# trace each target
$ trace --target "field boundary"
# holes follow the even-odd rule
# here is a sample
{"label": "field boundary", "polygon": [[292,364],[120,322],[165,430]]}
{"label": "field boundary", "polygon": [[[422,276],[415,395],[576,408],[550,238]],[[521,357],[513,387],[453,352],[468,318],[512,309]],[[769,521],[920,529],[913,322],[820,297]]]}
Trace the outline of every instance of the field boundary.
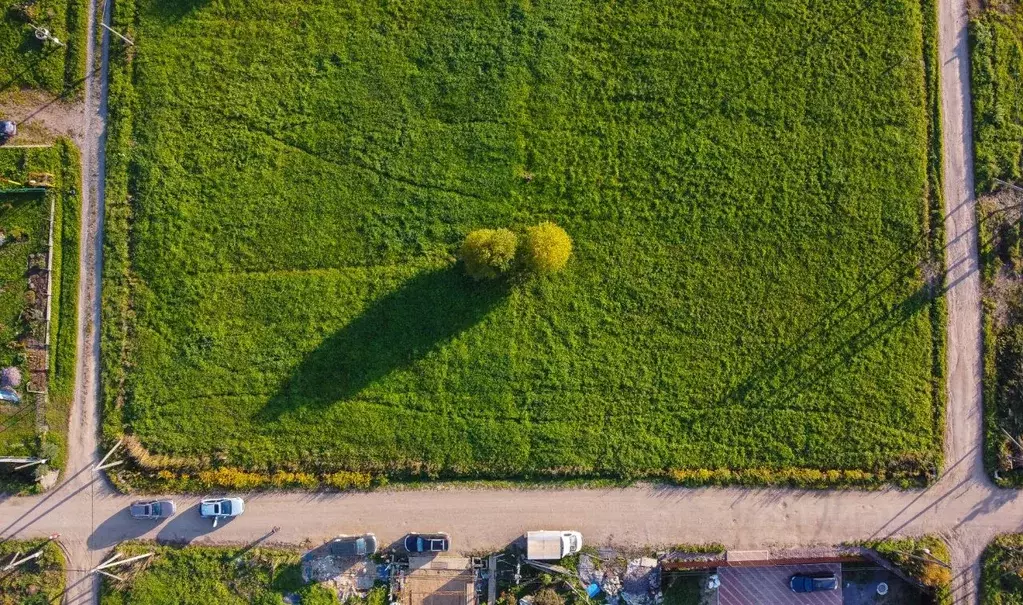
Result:
{"label": "field boundary", "polygon": [[[385,484],[390,480],[414,485],[424,480],[493,485],[517,484],[572,485],[583,482],[650,480],[688,486],[717,485],[874,488],[894,483],[905,488],[933,483],[944,463],[942,445],[945,426],[946,329],[945,274],[939,270],[940,277],[930,281],[928,312],[931,326],[931,390],[933,421],[929,450],[889,462],[888,467],[869,470],[804,468],[669,468],[627,477],[585,473],[537,472],[508,479],[502,476],[489,477],[484,473],[455,477],[443,473],[376,470],[323,469],[320,473],[291,467],[268,471],[202,464],[202,460],[187,460],[149,454],[140,443],[129,450],[131,463],[111,477],[122,489],[198,491],[213,488],[281,489],[364,488]],[[133,114],[138,101],[134,90],[132,48],[111,57],[106,221],[102,299],[102,363],[100,395],[103,412],[103,440],[107,447],[128,434],[121,409],[127,377],[124,361],[129,357],[131,342],[133,272],[132,267],[132,162]],[[921,265],[944,266],[944,223],[940,81],[936,0],[920,0],[922,19],[923,102],[927,119],[926,192],[921,204],[924,244]],[[112,13],[113,27],[138,41],[135,0],[114,0]],[[350,484],[330,480],[338,472],[355,475]]]}
{"label": "field boundary", "polygon": [[977,216],[981,290],[982,364],[981,385],[984,404],[983,424],[984,438],[983,458],[986,472],[998,486],[1008,488],[1023,488],[1023,473],[1013,472],[1004,476],[999,474],[999,458],[1011,450],[1012,445],[1001,424],[1002,406],[1000,392],[998,359],[999,351],[999,331],[994,320],[998,304],[995,294],[997,275],[1003,265],[996,250],[1004,225],[996,218],[1003,215],[1018,215],[1019,207],[1005,207],[998,198],[1000,189],[1004,194],[1006,189],[995,182],[1000,177],[1012,181],[1012,175],[999,172],[997,161],[989,154],[981,136],[987,134],[987,122],[995,120],[997,77],[993,57],[985,54],[984,50],[995,46],[993,26],[988,20],[996,20],[1003,17],[985,8],[971,15],[969,30],[973,92],[971,100],[975,125],[971,142],[981,153],[975,153],[975,194],[978,198]]}

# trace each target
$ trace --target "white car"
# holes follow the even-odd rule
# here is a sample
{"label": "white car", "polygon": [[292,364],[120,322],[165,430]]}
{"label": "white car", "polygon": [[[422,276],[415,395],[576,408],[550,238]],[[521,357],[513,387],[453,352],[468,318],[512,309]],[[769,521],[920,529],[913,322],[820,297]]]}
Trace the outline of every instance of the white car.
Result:
{"label": "white car", "polygon": [[240,498],[235,497],[231,498],[213,498],[200,500],[200,515],[204,518],[212,518],[214,528],[218,525],[219,519],[233,517],[240,515],[244,512],[244,501]]}

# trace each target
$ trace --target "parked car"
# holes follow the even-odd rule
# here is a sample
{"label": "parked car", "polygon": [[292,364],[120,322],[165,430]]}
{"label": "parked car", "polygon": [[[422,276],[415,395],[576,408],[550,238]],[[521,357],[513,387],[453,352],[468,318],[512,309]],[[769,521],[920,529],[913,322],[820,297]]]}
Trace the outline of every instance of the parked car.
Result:
{"label": "parked car", "polygon": [[230,498],[214,498],[201,500],[200,505],[200,515],[204,518],[212,518],[214,528],[218,525],[219,519],[224,518],[236,517],[244,512],[244,503],[242,499],[237,497]]}
{"label": "parked car", "polygon": [[331,555],[352,557],[357,556],[366,556],[375,554],[377,550],[377,541],[374,534],[371,533],[358,536],[340,536],[331,541],[329,548]]}
{"label": "parked car", "polygon": [[790,579],[790,587],[793,592],[802,593],[837,590],[839,585],[838,579],[836,575],[832,573],[816,573],[814,574],[795,574]]}
{"label": "parked car", "polygon": [[445,533],[409,533],[404,540],[404,545],[406,550],[411,553],[435,553],[448,551],[450,546],[450,537]]}
{"label": "parked car", "polygon": [[137,501],[131,504],[130,509],[131,516],[136,519],[162,519],[172,516],[176,511],[176,507],[173,501],[169,500],[153,500],[149,501]]}

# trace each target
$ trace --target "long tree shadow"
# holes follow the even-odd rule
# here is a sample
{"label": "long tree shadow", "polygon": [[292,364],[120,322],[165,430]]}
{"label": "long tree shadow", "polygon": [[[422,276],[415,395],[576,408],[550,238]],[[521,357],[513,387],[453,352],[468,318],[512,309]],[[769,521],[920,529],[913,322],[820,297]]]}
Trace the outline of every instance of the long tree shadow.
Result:
{"label": "long tree shadow", "polygon": [[307,356],[261,412],[265,418],[274,419],[298,407],[326,405],[356,396],[365,388],[395,370],[407,366],[481,321],[508,296],[509,286],[506,282],[473,282],[456,266],[423,272],[371,305],[365,312],[329,338]]}

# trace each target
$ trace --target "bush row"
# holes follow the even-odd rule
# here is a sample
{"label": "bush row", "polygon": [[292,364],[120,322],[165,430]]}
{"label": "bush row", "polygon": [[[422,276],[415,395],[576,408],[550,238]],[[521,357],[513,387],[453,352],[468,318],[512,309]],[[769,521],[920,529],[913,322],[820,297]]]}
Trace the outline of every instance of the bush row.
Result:
{"label": "bush row", "polygon": [[572,240],[565,230],[552,222],[545,222],[527,229],[521,240],[509,229],[480,229],[470,232],[462,243],[459,254],[469,275],[475,279],[493,279],[516,268],[532,273],[540,274],[557,272],[564,268],[572,252]]}
{"label": "bush row", "polygon": [[744,469],[679,469],[670,471],[668,475],[671,481],[677,484],[691,487],[711,485],[782,485],[796,487],[817,489],[839,487],[879,487],[889,481],[906,487],[925,485],[928,477],[920,473],[909,471],[867,471],[855,469],[835,469],[825,470],[805,468],[771,469],[764,468]]}
{"label": "bush row", "polygon": [[381,476],[375,477],[368,473],[344,471],[320,474],[301,472],[277,471],[270,473],[251,472],[235,468],[227,467],[190,473],[186,472],[177,472],[165,469],[151,474],[142,473],[131,477],[131,485],[137,487],[141,486],[171,491],[194,492],[213,489],[232,490],[290,489],[302,489],[365,490],[386,484],[386,478]]}

